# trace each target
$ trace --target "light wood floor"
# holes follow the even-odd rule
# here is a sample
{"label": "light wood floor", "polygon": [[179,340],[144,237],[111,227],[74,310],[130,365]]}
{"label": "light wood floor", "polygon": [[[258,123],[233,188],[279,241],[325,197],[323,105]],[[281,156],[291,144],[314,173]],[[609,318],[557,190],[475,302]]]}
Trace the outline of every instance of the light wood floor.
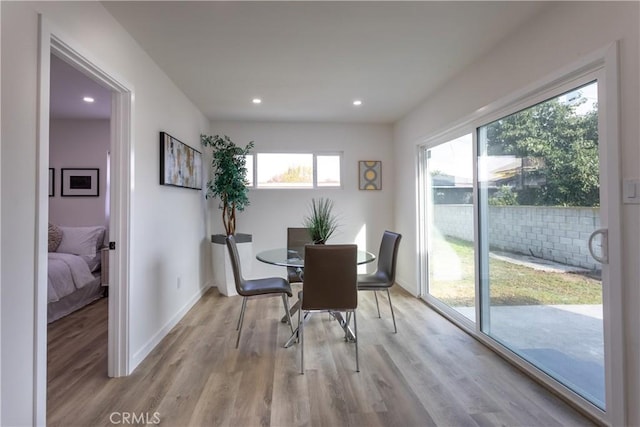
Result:
{"label": "light wood floor", "polygon": [[249,300],[240,347],[235,349],[235,327],[241,304],[240,297],[226,298],[211,289],[129,377],[110,379],[106,377],[107,303],[104,299],[49,326],[48,426],[111,426],[113,421],[122,423],[123,412],[144,418],[149,425],[179,426],[473,426],[591,426],[589,421],[415,298],[395,287],[392,293],[399,334],[394,334],[386,298],[380,295],[382,319],[378,319],[372,292],[361,292],[358,319],[361,373],[355,373],[354,344],[345,344],[339,327],[324,314],[314,314],[305,326],[305,375],[299,374],[299,346],[286,349],[281,346],[290,334],[288,326],[279,322],[281,298]]}

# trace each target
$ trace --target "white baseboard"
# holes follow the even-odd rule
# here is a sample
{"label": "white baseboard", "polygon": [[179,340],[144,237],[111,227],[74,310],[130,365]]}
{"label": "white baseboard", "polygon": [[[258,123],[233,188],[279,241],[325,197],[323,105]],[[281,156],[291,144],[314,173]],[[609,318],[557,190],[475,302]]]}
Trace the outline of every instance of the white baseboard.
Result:
{"label": "white baseboard", "polygon": [[415,297],[419,297],[419,293],[415,285],[411,286],[409,286],[406,282],[399,280],[396,277],[395,283],[401,287]]}
{"label": "white baseboard", "polygon": [[135,369],[151,352],[171,330],[174,326],[175,327],[188,311],[199,301],[209,288],[209,286],[205,286],[198,291],[151,339],[138,351],[133,356],[130,365],[130,372],[133,372]]}

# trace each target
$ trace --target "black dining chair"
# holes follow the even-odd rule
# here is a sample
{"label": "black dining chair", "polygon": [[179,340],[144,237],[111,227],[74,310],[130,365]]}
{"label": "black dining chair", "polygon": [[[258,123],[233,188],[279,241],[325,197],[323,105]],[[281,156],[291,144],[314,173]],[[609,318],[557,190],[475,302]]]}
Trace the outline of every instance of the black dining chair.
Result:
{"label": "black dining chair", "polygon": [[[358,302],[357,291],[357,246],[352,244],[342,245],[307,245],[305,250],[304,279],[304,286],[301,295],[301,309],[298,313],[299,331],[301,354],[301,373],[304,374],[304,322],[305,314],[300,312],[324,311],[335,312],[342,311],[352,314],[354,327],[353,335],[356,349],[356,371],[359,372],[359,365],[356,308]],[[341,326],[348,330],[348,320],[345,320],[346,324]]]}
{"label": "black dining chair", "polygon": [[[308,244],[313,243],[309,233],[309,228],[303,228],[289,227],[287,230],[287,258],[297,258],[304,259],[304,255],[305,245]],[[289,283],[302,283],[302,278],[299,269],[294,267],[287,267],[287,276]]]}
{"label": "black dining chair", "polygon": [[379,318],[381,318],[377,295],[377,291],[386,290],[392,316],[394,328],[394,332],[397,333],[395,317],[389,290],[395,282],[397,255],[400,241],[402,236],[397,233],[389,231],[385,231],[383,235],[377,259],[377,267],[375,273],[358,275],[358,291],[373,291]]}
{"label": "black dining chair", "polygon": [[231,235],[226,238],[227,247],[229,251],[237,293],[243,297],[241,312],[238,320],[237,329],[238,333],[236,343],[236,348],[238,348],[247,301],[251,297],[267,295],[281,295],[285,311],[285,315],[290,326],[292,334],[294,333],[288,302],[288,297],[292,296],[291,286],[286,279],[279,277],[273,277],[254,279],[244,279],[241,269],[240,259],[238,253],[235,237]]}

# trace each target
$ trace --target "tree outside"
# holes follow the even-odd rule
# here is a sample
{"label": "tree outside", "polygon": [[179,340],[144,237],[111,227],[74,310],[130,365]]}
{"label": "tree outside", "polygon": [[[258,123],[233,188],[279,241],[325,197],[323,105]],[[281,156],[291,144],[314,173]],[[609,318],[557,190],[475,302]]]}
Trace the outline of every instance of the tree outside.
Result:
{"label": "tree outside", "polygon": [[599,175],[598,152],[597,105],[584,112],[587,100],[580,92],[571,102],[557,98],[547,101],[494,122],[486,126],[486,147],[488,156],[512,155],[519,159],[521,163],[519,170],[514,172],[509,182],[498,189],[489,203],[500,205],[518,204],[523,205],[554,206],[599,206]]}
{"label": "tree outside", "polygon": [[287,169],[284,173],[271,177],[268,181],[270,183],[292,183],[311,182],[313,178],[312,168],[307,166],[292,166]]}

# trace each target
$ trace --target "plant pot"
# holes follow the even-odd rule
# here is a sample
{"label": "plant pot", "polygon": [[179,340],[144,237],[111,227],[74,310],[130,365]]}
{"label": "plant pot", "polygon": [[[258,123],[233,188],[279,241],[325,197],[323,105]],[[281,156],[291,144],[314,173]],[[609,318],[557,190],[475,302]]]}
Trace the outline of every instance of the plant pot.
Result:
{"label": "plant pot", "polygon": [[[214,284],[222,295],[229,296],[237,295],[234,276],[230,258],[226,243],[226,236],[222,234],[211,235],[212,247],[213,277]],[[243,276],[246,277],[250,276],[253,259],[252,240],[252,235],[248,234],[236,233],[235,235]]]}

